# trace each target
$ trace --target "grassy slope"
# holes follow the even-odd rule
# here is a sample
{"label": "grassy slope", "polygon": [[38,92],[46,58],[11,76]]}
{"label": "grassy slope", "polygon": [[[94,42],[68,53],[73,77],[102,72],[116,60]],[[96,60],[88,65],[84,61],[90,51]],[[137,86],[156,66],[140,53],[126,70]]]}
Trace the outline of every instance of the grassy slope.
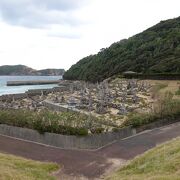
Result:
{"label": "grassy slope", "polygon": [[180,138],[178,138],[152,149],[140,156],[131,161],[128,165],[118,171],[110,177],[107,179],[117,180],[121,179],[122,180],[145,180],[143,179],[150,180],[180,180]]}
{"label": "grassy slope", "polygon": [[22,158],[10,155],[2,154],[0,152],[0,179],[3,180],[8,180],[12,179],[19,180],[33,180],[42,179],[51,180],[55,179],[54,177],[50,176],[50,172],[51,173],[59,168],[57,164],[49,163],[43,163],[36,161],[29,160]]}

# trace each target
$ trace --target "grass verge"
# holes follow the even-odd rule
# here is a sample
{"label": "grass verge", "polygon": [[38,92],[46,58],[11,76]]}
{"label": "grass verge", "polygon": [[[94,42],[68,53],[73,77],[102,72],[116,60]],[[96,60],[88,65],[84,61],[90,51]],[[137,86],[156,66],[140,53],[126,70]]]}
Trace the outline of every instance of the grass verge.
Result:
{"label": "grass verge", "polygon": [[161,145],[148,151],[147,152],[131,161],[128,165],[119,170],[114,174],[110,177],[106,179],[110,180],[145,180],[143,179],[150,180],[179,180],[180,178],[180,138],[178,138],[171,141]]}
{"label": "grass verge", "polygon": [[43,179],[49,180],[53,180],[56,178],[50,175],[53,172],[58,170],[59,168],[60,167],[56,164],[50,163],[44,163],[36,161],[30,160],[29,160],[11,155],[4,154],[0,153],[0,179],[3,180],[45,180]]}

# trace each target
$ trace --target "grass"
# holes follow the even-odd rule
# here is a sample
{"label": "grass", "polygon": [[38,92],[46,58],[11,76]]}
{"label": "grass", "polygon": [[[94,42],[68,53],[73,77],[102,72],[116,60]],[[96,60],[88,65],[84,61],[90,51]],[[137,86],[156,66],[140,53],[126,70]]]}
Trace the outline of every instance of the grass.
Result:
{"label": "grass", "polygon": [[[180,82],[179,80],[148,80],[148,81],[152,86],[153,84],[152,91],[152,97],[156,97],[156,96],[164,94],[167,91],[169,91],[176,95],[178,95]],[[175,96],[173,97],[177,99],[178,97],[179,96]]]}
{"label": "grass", "polygon": [[156,83],[152,88],[151,92],[152,90],[152,96],[153,98],[157,97],[158,94],[160,90],[164,89],[169,86],[168,85],[167,83]]}
{"label": "grass", "polygon": [[173,94],[170,92],[166,92],[163,97],[161,96],[154,105],[150,112],[148,113],[134,113],[134,112],[129,114],[127,120],[122,123],[122,127],[131,125],[134,127],[136,127],[154,122],[160,120],[166,120],[168,119],[173,121],[173,120],[177,119],[180,115],[180,100],[176,99],[173,99]]}
{"label": "grass", "polygon": [[179,88],[175,93],[175,95],[180,95],[180,86]]}
{"label": "grass", "polygon": [[124,167],[117,171],[115,174],[111,175],[112,176],[106,179],[111,180],[145,180],[143,179],[150,180],[180,180],[180,138],[178,138],[171,141],[161,145],[148,151],[142,155],[136,158],[130,162]]}
{"label": "grass", "polygon": [[30,160],[29,160],[11,155],[4,154],[0,153],[0,179],[3,180],[44,180],[44,179],[48,180],[52,180],[57,179],[51,175],[49,175],[53,172],[58,170],[59,168],[60,167],[56,164],[50,163],[44,163],[36,161]]}
{"label": "grass", "polygon": [[92,117],[90,122],[87,115],[73,112],[60,112],[62,113],[53,112],[46,110],[39,112],[35,112],[24,110],[19,110],[21,109],[17,110],[0,110],[0,124],[4,124],[13,126],[30,128],[38,131],[41,133],[47,132],[60,134],[69,135],[85,136],[88,135],[88,130],[93,127],[97,128],[101,128],[101,124],[97,124],[96,118]]}

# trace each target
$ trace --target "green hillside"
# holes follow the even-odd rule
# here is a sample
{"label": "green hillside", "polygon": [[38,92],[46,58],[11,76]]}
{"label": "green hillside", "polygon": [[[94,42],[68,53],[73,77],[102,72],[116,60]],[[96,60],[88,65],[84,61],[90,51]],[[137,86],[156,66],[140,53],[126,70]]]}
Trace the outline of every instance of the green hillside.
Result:
{"label": "green hillside", "polygon": [[84,58],[70,68],[64,75],[64,79],[81,80],[86,80],[96,82],[117,74],[119,74],[125,71],[132,71],[144,73],[180,73],[180,16],[178,18],[162,21],[156,25],[148,29],[141,33],[127,39],[122,40],[113,44],[108,48],[102,49],[98,54],[89,56]]}

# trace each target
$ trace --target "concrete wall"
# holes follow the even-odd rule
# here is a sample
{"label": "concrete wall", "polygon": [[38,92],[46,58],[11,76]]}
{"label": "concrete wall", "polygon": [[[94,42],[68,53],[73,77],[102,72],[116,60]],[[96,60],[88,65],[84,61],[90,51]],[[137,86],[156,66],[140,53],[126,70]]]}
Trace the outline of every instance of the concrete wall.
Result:
{"label": "concrete wall", "polygon": [[57,147],[68,149],[96,149],[108,144],[116,140],[124,138],[132,135],[136,133],[135,130],[129,127],[119,130],[119,132],[110,132],[97,135],[90,135],[82,137],[74,136],[69,136],[56,134],[50,133],[39,134],[36,130],[33,130],[25,128],[15,127],[1,124],[0,127],[0,134],[1,134],[18,138],[22,139],[36,142]]}
{"label": "concrete wall", "polygon": [[138,133],[148,129],[152,129],[160,127],[174,123],[179,122],[180,120],[180,118],[173,118],[175,119],[170,118],[169,119],[165,119],[159,120],[155,122],[150,123],[136,128],[136,132]]}
{"label": "concrete wall", "polygon": [[82,137],[78,136],[70,136],[57,134],[49,133],[40,134],[35,130],[33,130],[25,128],[15,127],[2,124],[0,124],[0,134],[14,137],[22,139],[40,143],[57,147],[67,149],[96,149],[118,140],[134,135],[147,129],[151,129],[165,125],[172,124],[172,123],[180,121],[180,119],[178,118],[173,120],[167,119],[163,120],[149,124],[136,128],[128,127],[120,129],[118,132],[109,132],[100,134],[90,135]]}
{"label": "concrete wall", "polygon": [[72,108],[72,109],[65,106],[54,103],[46,100],[44,101],[43,102],[43,106],[47,107],[49,109],[54,111],[67,112],[69,111],[74,112],[79,112],[77,110]]}
{"label": "concrete wall", "polygon": [[48,101],[43,101],[43,106],[47,107],[49,109],[54,111],[67,112],[68,110],[68,109],[62,106],[55,104],[52,103]]}

